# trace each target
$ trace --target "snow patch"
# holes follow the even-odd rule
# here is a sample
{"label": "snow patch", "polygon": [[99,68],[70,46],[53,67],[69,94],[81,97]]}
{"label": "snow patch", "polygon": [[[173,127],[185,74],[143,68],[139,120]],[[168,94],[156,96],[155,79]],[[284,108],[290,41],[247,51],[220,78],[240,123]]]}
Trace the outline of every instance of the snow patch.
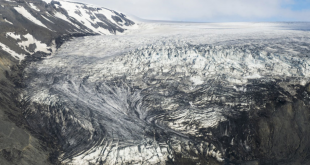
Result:
{"label": "snow patch", "polygon": [[25,56],[24,54],[19,54],[12,50],[7,46],[1,43],[0,42],[0,46],[2,50],[10,54],[11,56],[20,61],[24,60]]}
{"label": "snow patch", "polygon": [[14,24],[6,19],[4,19],[4,21],[12,25]]}
{"label": "snow patch", "polygon": [[40,26],[41,26],[50,30],[50,29],[46,27],[43,23],[30,14],[23,6],[18,6],[20,7],[14,7],[15,10],[23,16],[32,22]]}
{"label": "snow patch", "polygon": [[21,40],[21,39],[20,35],[16,35],[14,32],[7,32],[6,35],[7,38],[8,36],[16,40]]}
{"label": "snow patch", "polygon": [[[35,39],[32,35],[28,33],[28,34],[22,36],[24,37],[28,40],[26,41],[22,41],[17,44],[26,51],[30,53],[30,54],[34,54],[36,52],[40,51],[46,53],[50,53],[52,52],[48,49],[51,49],[51,47],[48,47],[46,44],[39,41]],[[36,46],[36,48],[34,52],[29,52],[31,51],[27,50],[27,46],[28,48],[31,44],[35,44]]]}
{"label": "snow patch", "polygon": [[53,22],[47,18],[43,15],[41,15],[43,18],[49,22],[54,24],[54,22]]}
{"label": "snow patch", "polygon": [[[73,18],[79,22],[83,23],[86,27],[90,29],[94,32],[104,34],[111,34],[108,30],[103,28],[96,24],[98,23],[96,22],[101,22],[96,16],[93,11],[84,8],[86,7],[86,6],[82,4],[73,4],[69,2],[61,1],[61,7],[65,9],[68,13],[69,16]],[[97,28],[92,25],[97,25],[98,26]],[[95,19],[93,19],[89,18],[91,17]]]}
{"label": "snow patch", "polygon": [[54,15],[54,16],[63,20],[73,25],[78,28],[81,28],[79,26],[71,22],[66,16],[59,12],[56,12]]}
{"label": "snow patch", "polygon": [[52,2],[52,0],[41,0],[47,3],[48,4]]}
{"label": "snow patch", "polygon": [[40,9],[36,8],[38,7],[36,6],[32,3],[29,3],[30,7],[36,11],[40,12]]}
{"label": "snow patch", "polygon": [[[120,34],[124,34],[118,31],[112,32],[107,29],[98,25],[102,24],[101,23],[106,25],[109,26],[105,21],[102,21],[97,17],[98,14],[103,15],[107,18],[106,22],[110,22],[116,26],[123,27],[121,28],[126,27],[126,29],[137,29],[137,25],[131,26],[124,26],[124,21],[122,22],[117,22],[111,17],[113,16],[117,16],[117,14],[110,10],[103,8],[99,8],[95,6],[82,4],[73,2],[60,0],[61,1],[57,1],[61,4],[59,5],[55,4],[54,6],[57,8],[62,8],[67,11],[68,15],[68,16],[65,15],[59,12],[55,12],[54,16],[68,22],[78,28],[81,28],[73,22],[70,20],[74,20],[73,19],[87,27],[88,30],[85,31],[89,32],[103,34],[107,35],[111,35],[111,33]],[[94,9],[93,10],[88,8],[90,7]]]}
{"label": "snow patch", "polygon": [[113,18],[111,17],[116,15],[110,10],[103,8],[100,9],[102,10],[98,10],[97,13],[99,13],[105,15],[106,18],[110,21],[115,24],[116,24],[118,23],[113,20],[115,19],[111,19]]}

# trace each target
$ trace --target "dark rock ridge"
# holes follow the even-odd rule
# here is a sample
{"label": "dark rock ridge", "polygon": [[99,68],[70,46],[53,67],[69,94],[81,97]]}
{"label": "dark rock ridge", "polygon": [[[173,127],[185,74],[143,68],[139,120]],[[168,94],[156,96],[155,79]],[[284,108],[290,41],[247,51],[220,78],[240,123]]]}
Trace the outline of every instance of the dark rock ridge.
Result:
{"label": "dark rock ridge", "polygon": [[[124,15],[108,9],[86,5],[79,3],[60,1],[22,0],[0,0],[0,165],[12,165],[59,164],[57,152],[59,151],[61,146],[53,136],[42,136],[36,131],[30,128],[22,112],[22,105],[16,100],[19,96],[21,89],[25,87],[23,76],[23,69],[32,62],[41,60],[52,53],[66,41],[76,37],[104,34],[105,35],[113,35],[117,33],[121,33],[135,24]],[[72,8],[79,16],[74,15],[68,11]]]}

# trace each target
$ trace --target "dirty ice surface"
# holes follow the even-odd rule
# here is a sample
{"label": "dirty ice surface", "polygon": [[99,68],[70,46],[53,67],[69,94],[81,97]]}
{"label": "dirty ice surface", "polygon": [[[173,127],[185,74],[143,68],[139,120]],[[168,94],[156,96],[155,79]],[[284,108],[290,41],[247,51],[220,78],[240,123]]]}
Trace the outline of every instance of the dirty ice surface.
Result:
{"label": "dirty ice surface", "polygon": [[[56,113],[55,122],[64,124],[58,130],[69,127],[61,114],[72,114],[71,118],[90,134],[92,140],[95,131],[104,127],[104,138],[97,142],[87,151],[82,150],[75,154],[61,158],[64,163],[83,164],[90,162],[94,163],[104,160],[111,164],[121,164],[125,162],[134,162],[139,164],[140,158],[149,158],[143,162],[153,164],[166,161],[171,150],[178,152],[179,141],[170,146],[166,142],[158,143],[144,132],[158,130],[164,130],[170,132],[169,141],[177,137],[187,141],[189,136],[199,135],[199,129],[214,127],[221,121],[225,121],[227,115],[233,115],[233,107],[238,106],[238,111],[247,111],[252,106],[260,107],[250,98],[245,98],[243,93],[248,90],[246,85],[254,79],[269,81],[276,79],[293,79],[292,83],[304,85],[310,79],[310,40],[309,23],[196,23],[140,22],[137,29],[128,30],[122,35],[106,35],[77,38],[65,43],[55,54],[40,62],[31,64],[26,70],[29,84],[24,95],[26,100],[31,100],[34,105],[38,104],[55,106],[60,104],[65,111],[74,111],[74,113]],[[210,154],[219,161],[223,160],[218,148]],[[79,148],[80,144],[75,141],[75,135],[70,135],[70,144]],[[90,117],[85,114],[86,109],[96,114]],[[46,116],[53,116],[48,109]],[[153,141],[152,145],[148,147],[148,141]],[[74,106],[78,99],[79,107]],[[142,152],[136,149],[142,146]],[[33,109],[29,115],[37,111]]]}

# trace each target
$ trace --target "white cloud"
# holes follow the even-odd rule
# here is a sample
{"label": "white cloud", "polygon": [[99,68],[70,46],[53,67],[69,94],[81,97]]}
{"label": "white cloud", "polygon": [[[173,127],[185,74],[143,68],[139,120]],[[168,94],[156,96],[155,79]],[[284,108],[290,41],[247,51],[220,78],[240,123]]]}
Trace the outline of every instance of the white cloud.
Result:
{"label": "white cloud", "polygon": [[294,0],[112,0],[86,0],[77,0],[81,2],[90,3],[105,7],[129,14],[131,14],[141,18],[147,19],[187,21],[261,21],[278,20],[289,21],[287,20],[296,21],[309,21],[310,19],[309,15],[310,11],[294,11],[284,8],[285,5],[293,4]]}

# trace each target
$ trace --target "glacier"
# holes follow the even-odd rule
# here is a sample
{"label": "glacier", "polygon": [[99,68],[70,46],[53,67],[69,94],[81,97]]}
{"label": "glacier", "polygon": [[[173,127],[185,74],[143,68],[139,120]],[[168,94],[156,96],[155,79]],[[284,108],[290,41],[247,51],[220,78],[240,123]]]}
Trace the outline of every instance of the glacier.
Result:
{"label": "glacier", "polygon": [[[309,23],[181,23],[159,22],[138,22],[136,28],[130,29],[119,35],[101,35],[75,38],[63,44],[56,52],[40,61],[33,62],[25,68],[24,79],[27,86],[19,97],[24,106],[24,115],[31,128],[54,138],[61,147],[58,158],[63,164],[187,164],[224,164],[256,161],[260,159],[271,160],[283,160],[287,152],[281,148],[274,153],[284,154],[276,157],[263,156],[261,147],[268,147],[267,140],[262,132],[270,132],[272,127],[265,123],[265,117],[271,118],[270,113],[288,115],[295,122],[297,110],[292,111],[292,107],[297,107],[306,114],[309,103],[310,53]],[[310,132],[298,123],[293,128],[298,127],[301,133],[306,135]],[[280,129],[279,132],[286,138],[292,136]],[[277,123],[273,122],[273,131],[277,132]],[[276,110],[284,107],[289,110],[284,112]],[[306,121],[302,116],[297,120]],[[279,116],[275,121],[282,120]],[[296,152],[303,148],[298,147]],[[278,144],[276,139],[273,143]]]}

